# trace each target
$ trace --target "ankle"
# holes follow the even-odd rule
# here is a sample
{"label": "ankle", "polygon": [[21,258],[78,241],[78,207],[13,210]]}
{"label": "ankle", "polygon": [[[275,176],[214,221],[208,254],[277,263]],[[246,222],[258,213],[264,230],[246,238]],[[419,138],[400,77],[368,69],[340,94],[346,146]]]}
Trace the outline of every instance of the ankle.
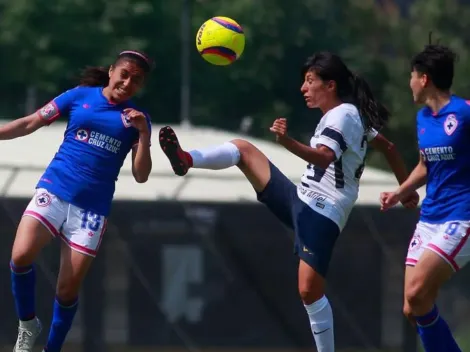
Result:
{"label": "ankle", "polygon": [[187,163],[188,168],[193,167],[193,159],[190,153],[183,150],[183,152],[185,159]]}

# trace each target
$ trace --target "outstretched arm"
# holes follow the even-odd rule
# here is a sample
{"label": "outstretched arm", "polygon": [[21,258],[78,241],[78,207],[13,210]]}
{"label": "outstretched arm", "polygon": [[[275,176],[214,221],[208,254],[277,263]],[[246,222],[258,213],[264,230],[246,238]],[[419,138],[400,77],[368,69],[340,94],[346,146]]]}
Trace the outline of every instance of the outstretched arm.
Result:
{"label": "outstretched arm", "polygon": [[10,122],[0,127],[0,140],[8,140],[28,135],[32,133],[45,125],[49,125],[59,118],[63,113],[67,114],[73,104],[76,97],[79,93],[79,89],[71,89],[61,94],[38,110],[34,113],[25,117],[20,118]]}
{"label": "outstretched arm", "polygon": [[397,180],[400,185],[404,183],[408,176],[408,172],[405,164],[401,156],[397,150],[394,144],[379,133],[369,143],[373,148],[379,151],[383,154],[387,161]]}
{"label": "outstretched arm", "polygon": [[24,117],[20,118],[12,121],[0,127],[0,140],[8,140],[28,135],[32,133],[47,124],[44,120],[38,116],[38,112]]}

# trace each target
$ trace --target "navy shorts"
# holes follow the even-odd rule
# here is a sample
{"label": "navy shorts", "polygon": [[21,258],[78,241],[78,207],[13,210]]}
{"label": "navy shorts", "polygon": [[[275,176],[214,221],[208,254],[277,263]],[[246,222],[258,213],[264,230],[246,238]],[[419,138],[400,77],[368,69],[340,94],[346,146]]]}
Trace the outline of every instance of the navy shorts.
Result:
{"label": "navy shorts", "polygon": [[269,208],[274,215],[286,225],[295,231],[294,252],[296,254],[316,271],[324,277],[326,276],[335,243],[340,233],[340,229],[335,222],[312,209],[297,196],[297,187],[275,166],[270,162],[271,177],[263,192],[257,192],[258,200]]}

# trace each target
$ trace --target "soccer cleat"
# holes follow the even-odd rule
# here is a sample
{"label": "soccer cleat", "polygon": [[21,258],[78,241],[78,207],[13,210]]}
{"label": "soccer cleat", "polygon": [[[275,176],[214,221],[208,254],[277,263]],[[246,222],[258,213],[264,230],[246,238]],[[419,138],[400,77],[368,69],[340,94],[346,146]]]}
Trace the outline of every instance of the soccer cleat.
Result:
{"label": "soccer cleat", "polygon": [[191,160],[189,155],[181,148],[177,137],[174,131],[171,127],[167,126],[160,129],[159,135],[159,139],[160,145],[163,151],[169,160],[173,169],[174,173],[179,176],[184,176],[188,171],[191,166]]}
{"label": "soccer cleat", "polygon": [[29,321],[19,321],[18,334],[16,343],[13,352],[32,352],[36,340],[40,333],[41,333],[42,327],[40,320],[36,317]]}

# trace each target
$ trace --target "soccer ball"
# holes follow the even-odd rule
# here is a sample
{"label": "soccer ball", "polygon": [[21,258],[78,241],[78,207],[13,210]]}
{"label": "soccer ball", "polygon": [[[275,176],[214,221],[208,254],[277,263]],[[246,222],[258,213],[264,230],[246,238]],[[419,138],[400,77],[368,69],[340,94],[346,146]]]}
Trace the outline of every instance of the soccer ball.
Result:
{"label": "soccer ball", "polygon": [[245,36],[242,28],[237,22],[230,18],[218,16],[207,20],[198,30],[196,38],[196,46],[198,51],[205,60],[214,65],[224,66],[232,63],[238,59],[243,53],[245,45]]}

